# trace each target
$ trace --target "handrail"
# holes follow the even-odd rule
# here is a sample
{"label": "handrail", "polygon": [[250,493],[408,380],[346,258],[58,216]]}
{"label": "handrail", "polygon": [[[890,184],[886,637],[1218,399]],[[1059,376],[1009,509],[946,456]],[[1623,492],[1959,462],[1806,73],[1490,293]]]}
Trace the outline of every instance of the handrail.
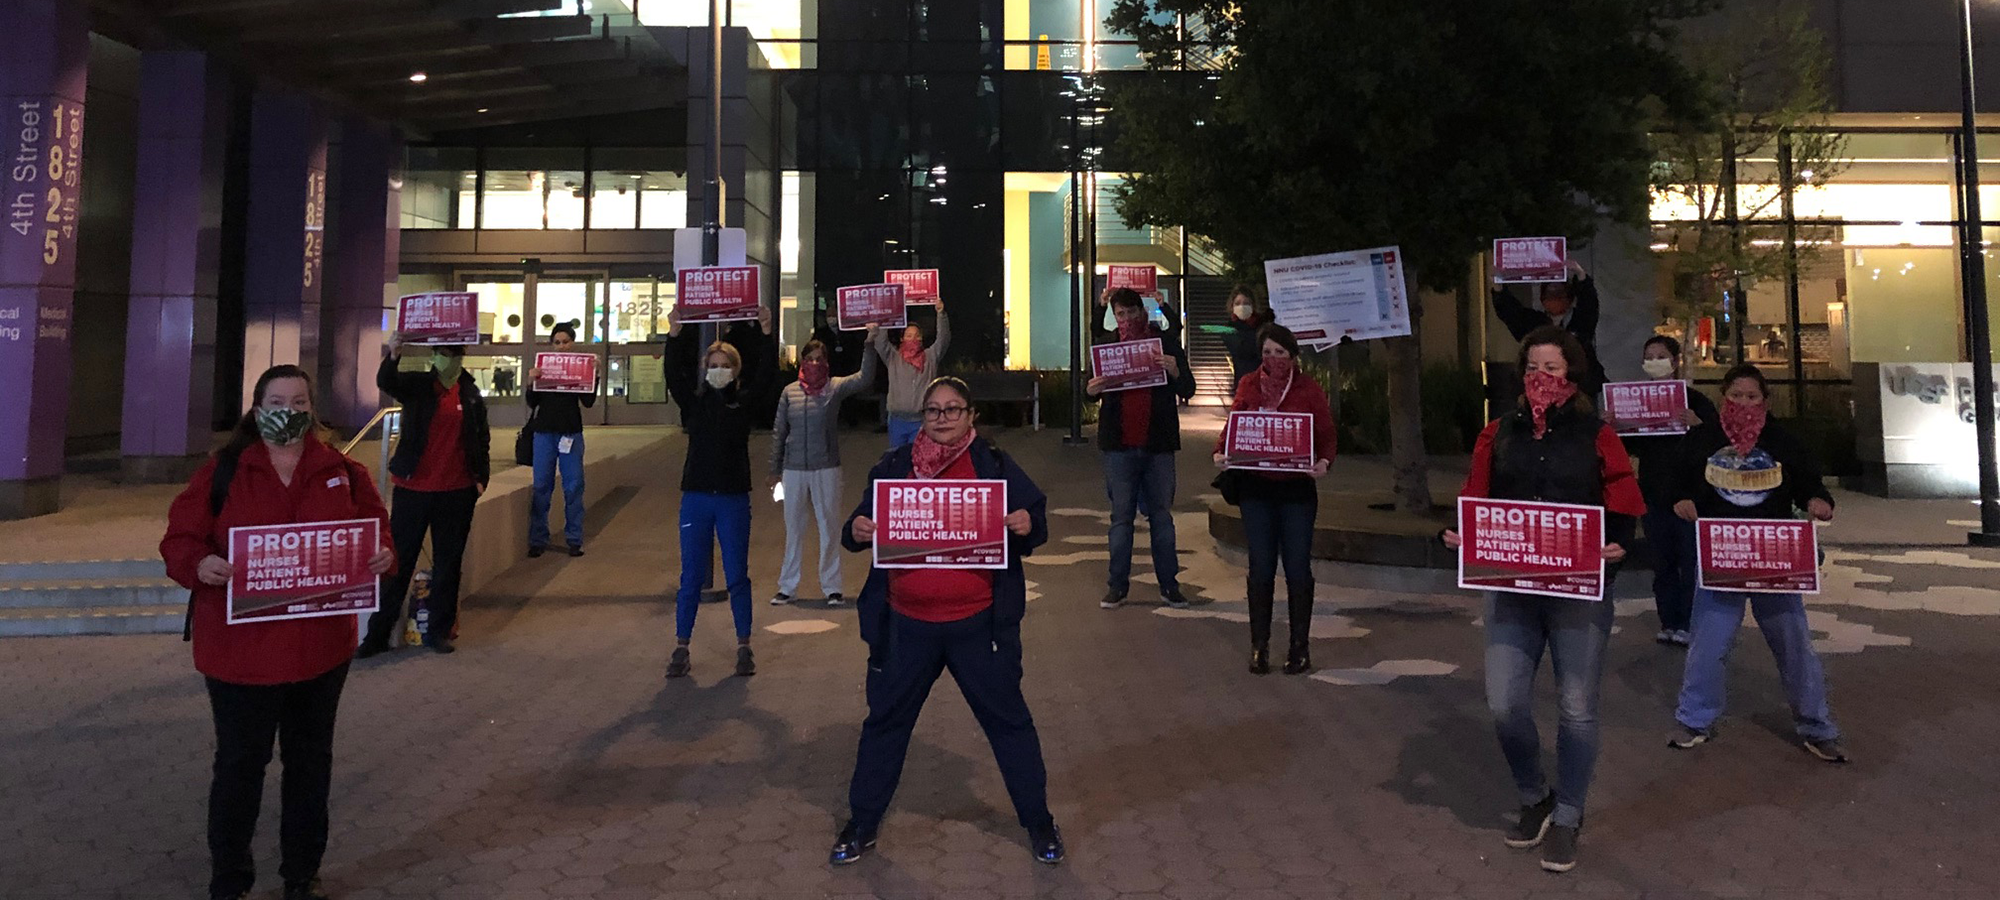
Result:
{"label": "handrail", "polygon": [[[401,412],[401,406],[390,406],[378,410],[371,418],[341,449],[342,455],[350,455],[354,448],[366,438],[376,425],[392,414],[397,414]],[[387,436],[385,432],[385,441]]]}

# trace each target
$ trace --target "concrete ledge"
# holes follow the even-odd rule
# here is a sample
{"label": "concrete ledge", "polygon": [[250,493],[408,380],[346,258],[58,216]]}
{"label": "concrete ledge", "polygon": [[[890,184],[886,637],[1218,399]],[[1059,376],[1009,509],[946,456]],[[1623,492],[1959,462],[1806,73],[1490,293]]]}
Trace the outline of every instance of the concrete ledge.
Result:
{"label": "concrete ledge", "polygon": [[[524,558],[532,487],[532,469],[514,465],[497,473],[477,506],[467,544],[461,587],[461,598],[474,596],[509,568]],[[616,489],[638,483],[642,472],[670,464],[667,437],[678,429],[644,428],[629,434],[593,429],[586,432],[584,476],[586,510]],[[559,490],[550,514],[550,530],[559,540],[564,522]],[[511,436],[504,445],[496,438],[495,453],[512,453]]]}

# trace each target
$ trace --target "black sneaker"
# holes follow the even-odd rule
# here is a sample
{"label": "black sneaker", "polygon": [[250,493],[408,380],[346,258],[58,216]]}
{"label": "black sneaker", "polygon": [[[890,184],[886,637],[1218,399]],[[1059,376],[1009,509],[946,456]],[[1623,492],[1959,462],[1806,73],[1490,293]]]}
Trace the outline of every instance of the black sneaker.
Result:
{"label": "black sneaker", "polygon": [[1030,844],[1035,860],[1048,865],[1060,864],[1066,856],[1066,848],[1059,829],[1051,824],[1046,831],[1030,830]]}
{"label": "black sneaker", "polygon": [[1668,741],[1668,746],[1675,749],[1693,749],[1713,739],[1714,733],[1712,729],[1696,729],[1681,724],[1671,734]]}
{"label": "black sneaker", "polygon": [[540,558],[546,551],[546,547],[539,545],[535,545],[528,548],[527,553],[527,558]]}
{"label": "black sneaker", "polygon": [[739,645],[734,675],[742,677],[754,676],[756,672],[753,653],[750,647],[746,645]]}
{"label": "black sneaker", "polygon": [[1166,607],[1176,609],[1187,609],[1191,604],[1178,588],[1162,590],[1162,601]]}
{"label": "black sneaker", "polygon": [[793,597],[785,592],[779,592],[774,595],[770,601],[770,605],[779,606],[791,604]]}
{"label": "black sneaker", "polygon": [[568,548],[568,555],[572,558],[576,558],[584,556],[584,551],[582,547],[578,545],[570,545]]}
{"label": "black sneaker", "polygon": [[1850,761],[1838,738],[1814,741],[1809,739],[1802,742],[1805,749],[1814,756],[1824,761],[1832,763],[1846,763]]}
{"label": "black sneaker", "polygon": [[322,888],[319,879],[315,878],[305,882],[289,883],[284,887],[283,900],[330,900],[329,896]]}
{"label": "black sneaker", "polygon": [[385,653],[390,649],[386,641],[363,640],[358,647],[355,654],[355,658],[364,660]]}
{"label": "black sneaker", "polygon": [[673,652],[666,670],[666,678],[675,678],[686,677],[690,670],[689,651],[687,646],[678,646]]}
{"label": "black sneaker", "polygon": [[851,820],[841,829],[829,854],[829,863],[836,866],[848,865],[858,861],[877,845],[877,834],[871,830],[863,833]]}
{"label": "black sneaker", "polygon": [[845,604],[845,600],[841,592],[831,592],[827,595],[826,602],[829,607],[843,607]]}
{"label": "black sneaker", "polygon": [[424,645],[437,654],[450,654],[455,652],[455,644],[450,638],[442,637],[438,638],[427,638]]}
{"label": "black sneaker", "polygon": [[1577,866],[1577,847],[1580,834],[1580,827],[1554,825],[1549,828],[1542,849],[1541,868],[1552,873],[1568,872]]}
{"label": "black sneaker", "polygon": [[1518,849],[1526,849],[1536,847],[1542,843],[1550,828],[1550,819],[1555,807],[1555,796],[1551,793],[1538,803],[1521,807],[1517,823],[1508,830],[1504,839],[1507,846]]}
{"label": "black sneaker", "polygon": [[1107,610],[1119,608],[1126,602],[1126,592],[1115,591],[1108,591],[1100,602],[1100,608]]}

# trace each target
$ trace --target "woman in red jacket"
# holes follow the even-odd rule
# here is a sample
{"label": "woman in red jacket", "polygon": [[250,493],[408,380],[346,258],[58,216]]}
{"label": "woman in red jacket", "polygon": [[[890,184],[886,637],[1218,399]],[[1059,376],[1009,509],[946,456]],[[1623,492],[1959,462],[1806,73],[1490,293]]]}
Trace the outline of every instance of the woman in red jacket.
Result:
{"label": "woman in red jacket", "polygon": [[[1574,869],[1584,806],[1600,745],[1597,712],[1606,647],[1615,615],[1610,598],[1578,599],[1492,590],[1485,599],[1486,692],[1498,739],[1519,791],[1521,815],[1504,842],[1517,849],[1542,847],[1541,867],[1554,873]],[[1606,542],[1600,553],[1613,576],[1645,508],[1628,455],[1614,430],[1599,417],[1581,386],[1590,376],[1589,357],[1580,341],[1558,326],[1544,326],[1525,336],[1519,358],[1525,389],[1518,407],[1489,424],[1479,437],[1461,496],[1603,507]],[[1544,773],[1541,742],[1534,717],[1533,682],[1544,651],[1550,656],[1558,691],[1557,778],[1552,792]],[[1461,536],[1449,528],[1440,534],[1447,547],[1460,548]]]}
{"label": "woman in red jacket", "polygon": [[[1335,453],[1336,427],[1324,392],[1316,380],[1296,368],[1299,346],[1291,331],[1273,322],[1258,330],[1263,363],[1239,382],[1232,411],[1270,411],[1308,413],[1313,416],[1313,450],[1316,458],[1311,478],[1301,473],[1244,472],[1239,484],[1240,508],[1248,554],[1247,591],[1253,648],[1248,670],[1259,675],[1269,673],[1268,649],[1278,563],[1282,557],[1288,593],[1289,643],[1285,674],[1310,672],[1309,640],[1314,594],[1310,550],[1319,497],[1313,479],[1325,475]],[[1226,431],[1214,455],[1217,466],[1225,466]]]}
{"label": "woman in red jacket", "polygon": [[356,618],[350,615],[226,624],[226,587],[234,570],[227,558],[230,528],[376,518],[383,543],[368,562],[377,576],[394,569],[386,511],[367,471],[321,440],[314,425],[312,383],[304,369],[287,365],[268,369],[255,383],[255,406],[244,415],[229,443],[201,468],[171,506],[168,531],[160,546],[170,577],[191,590],[190,624],[196,668],[206,677],[217,743],[209,801],[208,839],[212,866],[210,898],[247,897],[255,879],[251,843],[274,737],[282,748],[281,865],[285,900],[323,900],[317,877],[327,838],[332,742],[337,706],[357,640]]}

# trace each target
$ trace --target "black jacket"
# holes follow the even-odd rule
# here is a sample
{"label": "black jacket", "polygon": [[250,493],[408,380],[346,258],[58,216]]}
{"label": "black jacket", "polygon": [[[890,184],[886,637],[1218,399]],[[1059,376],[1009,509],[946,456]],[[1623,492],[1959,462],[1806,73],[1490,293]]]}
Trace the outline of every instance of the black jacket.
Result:
{"label": "black jacket", "polygon": [[[414,474],[427,445],[438,403],[437,388],[439,383],[433,369],[420,372],[402,372],[396,356],[385,356],[377,375],[377,387],[403,407],[402,435],[389,465],[391,475],[407,478]],[[462,410],[461,443],[468,469],[477,483],[483,487],[491,481],[490,444],[491,436],[486,405],[471,373],[461,370],[457,384]]]}
{"label": "black jacket", "polygon": [[1231,318],[1221,336],[1229,355],[1232,368],[1232,384],[1240,383],[1244,376],[1260,367],[1262,363],[1262,346],[1256,335],[1267,320],[1260,316],[1253,321],[1247,322]]}
{"label": "black jacket", "polygon": [[[1186,352],[1181,341],[1183,329],[1176,323],[1177,316],[1163,304],[1169,324],[1166,330],[1153,329],[1154,335],[1160,338],[1164,351],[1177,362],[1179,374],[1164,385],[1152,388],[1106,392],[1099,396],[1098,441],[1100,449],[1107,451],[1142,449],[1150,453],[1171,453],[1180,450],[1178,407],[1180,401],[1192,399],[1197,388]],[[1123,438],[1122,425],[1123,405],[1143,397],[1150,405],[1147,442],[1143,448],[1126,446]],[[1117,342],[1121,339],[1116,333],[1096,329],[1100,343]]]}
{"label": "black jacket", "polygon": [[533,432],[570,435],[581,433],[583,426],[581,409],[594,407],[597,397],[595,392],[584,394],[565,392],[546,392],[529,389],[524,392],[525,402],[531,410],[530,428]]}
{"label": "black jacket", "polygon": [[[1592,278],[1587,277],[1570,283],[1573,302],[1569,322],[1563,327],[1583,345],[1588,363],[1588,378],[1579,385],[1587,396],[1596,396],[1607,381],[1606,372],[1598,356],[1595,339],[1601,315],[1601,300]],[[1556,323],[1545,311],[1529,306],[1504,285],[1492,295],[1493,309],[1517,342],[1537,328]]]}
{"label": "black jacket", "polygon": [[[1751,457],[1767,456],[1781,468],[1782,482],[1772,491],[1737,491],[1739,499],[1752,502],[1744,506],[1726,497],[1709,480],[1709,464],[1729,443],[1719,421],[1708,422],[1686,435],[1680,450],[1675,500],[1693,500],[1701,518],[1742,518],[1783,519],[1794,518],[1794,508],[1804,510],[1811,499],[1821,499],[1832,505],[1833,499],[1824,485],[1820,469],[1809,448],[1768,415]],[[1716,477],[1727,478],[1727,467],[1720,467]]]}
{"label": "black jacket", "polygon": [[[1665,510],[1675,504],[1681,448],[1685,435],[1626,436],[1622,442],[1637,463],[1639,485],[1649,510]],[[1688,391],[1689,408],[1706,424],[1719,422],[1719,414],[1713,402],[1691,385]]]}
{"label": "black jacket", "polygon": [[[967,450],[978,479],[1004,479],[1007,483],[1007,499],[1010,510],[1027,510],[1033,523],[1027,536],[1009,534],[1009,568],[992,572],[994,628],[1017,629],[1025,613],[1026,591],[1022,560],[1048,539],[1045,495],[1008,455],[987,440],[977,439]],[[860,636],[869,645],[870,665],[875,668],[886,657],[891,609],[888,600],[888,570],[872,567],[857,601]],[[842,545],[851,552],[867,552],[873,544],[857,541],[851,528],[855,517],[873,517],[874,482],[882,479],[911,479],[913,446],[907,444],[887,452],[871,470],[859,504],[842,527]]]}
{"label": "black jacket", "polygon": [[666,380],[689,438],[680,490],[724,494],[746,494],[752,489],[748,444],[749,432],[761,413],[762,421],[770,421],[769,394],[775,381],[776,357],[775,339],[759,332],[748,338],[738,328],[726,340],[742,354],[742,369],[735,384],[719,390],[709,387],[701,376],[703,347],[697,327],[689,325],[667,341]]}
{"label": "black jacket", "polygon": [[[1525,407],[1519,407],[1492,423],[1489,476],[1485,497],[1606,507],[1605,530],[1607,542],[1629,546],[1636,529],[1636,516],[1614,511],[1607,493],[1607,461],[1602,448],[1611,440],[1603,435],[1606,427],[1601,418],[1572,402],[1549,410],[1546,432],[1541,439],[1534,438],[1532,417]],[[1624,460],[1618,460],[1618,469],[1625,469]]]}

